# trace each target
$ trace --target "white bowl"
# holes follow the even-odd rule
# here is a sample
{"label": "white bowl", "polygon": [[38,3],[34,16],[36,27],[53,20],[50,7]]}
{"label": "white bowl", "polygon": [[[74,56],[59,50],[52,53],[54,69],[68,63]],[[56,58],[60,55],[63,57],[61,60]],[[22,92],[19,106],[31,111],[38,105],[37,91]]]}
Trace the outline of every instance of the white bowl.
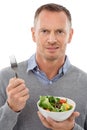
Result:
{"label": "white bowl", "polygon": [[69,118],[74,111],[76,106],[76,103],[72,100],[68,98],[62,97],[60,97],[58,98],[67,99],[67,103],[71,104],[73,107],[72,109],[67,111],[61,112],[56,112],[48,111],[39,106],[39,102],[38,100],[37,105],[38,109],[43,116],[47,118],[48,117],[49,117],[56,121],[63,121]]}

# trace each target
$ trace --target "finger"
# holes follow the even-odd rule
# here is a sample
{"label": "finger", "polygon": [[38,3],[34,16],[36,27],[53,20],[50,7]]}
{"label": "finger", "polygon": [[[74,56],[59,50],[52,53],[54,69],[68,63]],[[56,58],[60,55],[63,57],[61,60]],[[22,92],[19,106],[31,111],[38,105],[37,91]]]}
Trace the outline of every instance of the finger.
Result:
{"label": "finger", "polygon": [[16,78],[18,79],[15,78],[12,78],[12,80],[11,78],[7,87],[8,92],[9,91],[14,88],[20,85],[20,84],[24,84],[25,83],[24,80],[20,79]]}
{"label": "finger", "polygon": [[59,123],[55,121],[49,117],[47,117],[47,120],[52,129],[55,129],[55,125],[56,127]]}
{"label": "finger", "polygon": [[26,95],[22,97],[18,100],[20,100],[20,102],[24,102],[28,100],[30,96],[31,95],[27,94]]}
{"label": "finger", "polygon": [[16,93],[17,97],[21,97],[25,96],[29,94],[29,90],[30,89],[27,88],[23,89],[21,92],[20,90],[17,94]]}
{"label": "finger", "polygon": [[13,83],[13,82],[18,78],[14,77],[9,80],[9,84]]}
{"label": "finger", "polygon": [[76,118],[81,114],[78,112],[73,112],[73,113],[69,119],[70,120],[75,120],[75,118]]}
{"label": "finger", "polygon": [[[23,88],[24,87],[21,86],[17,87],[13,89],[8,92],[7,93],[7,94],[9,98],[20,99],[21,97],[25,97],[25,96],[29,95],[29,89],[27,87]],[[21,88],[20,89],[20,87],[21,87]]]}
{"label": "finger", "polygon": [[51,124],[50,126],[49,124],[44,116],[43,117],[39,111],[37,113],[43,125],[48,128],[51,128]]}
{"label": "finger", "polygon": [[16,78],[12,83],[13,86],[15,87],[20,85],[21,84],[25,84],[25,81],[22,79]]}
{"label": "finger", "polygon": [[15,94],[19,93],[24,90],[28,89],[25,84],[23,84],[19,85],[19,86],[14,88],[11,90],[10,91],[10,92],[13,91],[13,93],[17,93]]}

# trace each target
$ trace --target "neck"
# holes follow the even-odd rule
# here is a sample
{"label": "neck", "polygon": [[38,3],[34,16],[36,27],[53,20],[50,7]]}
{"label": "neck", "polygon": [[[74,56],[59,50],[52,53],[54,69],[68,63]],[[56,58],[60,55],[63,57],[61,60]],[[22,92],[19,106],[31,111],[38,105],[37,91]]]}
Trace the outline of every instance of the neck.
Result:
{"label": "neck", "polygon": [[57,60],[53,61],[49,61],[44,59],[43,61],[42,58],[40,58],[36,57],[36,60],[40,70],[44,72],[45,72],[45,73],[48,78],[48,79],[52,79],[55,75],[56,76],[57,73],[58,75],[59,69],[63,66],[65,58],[64,56],[64,58],[60,58],[60,59],[56,61]]}

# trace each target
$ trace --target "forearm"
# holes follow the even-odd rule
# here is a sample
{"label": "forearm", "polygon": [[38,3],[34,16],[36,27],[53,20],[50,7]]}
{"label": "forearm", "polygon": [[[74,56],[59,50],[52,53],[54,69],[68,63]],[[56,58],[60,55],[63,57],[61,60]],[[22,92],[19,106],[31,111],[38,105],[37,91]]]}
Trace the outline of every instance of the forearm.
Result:
{"label": "forearm", "polygon": [[0,109],[0,130],[3,130],[1,129],[6,130],[13,130],[14,127],[17,121],[17,118],[19,113],[16,113],[10,109],[7,103],[4,104],[6,105],[3,105]]}

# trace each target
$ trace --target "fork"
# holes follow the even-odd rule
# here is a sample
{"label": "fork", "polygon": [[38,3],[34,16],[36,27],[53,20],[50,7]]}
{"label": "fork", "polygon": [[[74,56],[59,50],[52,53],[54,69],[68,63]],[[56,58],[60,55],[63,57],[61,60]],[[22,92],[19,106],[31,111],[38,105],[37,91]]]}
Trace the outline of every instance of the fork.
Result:
{"label": "fork", "polygon": [[17,71],[18,65],[16,59],[14,55],[12,55],[9,57],[10,59],[11,68],[14,70],[15,76],[17,79],[18,77]]}

